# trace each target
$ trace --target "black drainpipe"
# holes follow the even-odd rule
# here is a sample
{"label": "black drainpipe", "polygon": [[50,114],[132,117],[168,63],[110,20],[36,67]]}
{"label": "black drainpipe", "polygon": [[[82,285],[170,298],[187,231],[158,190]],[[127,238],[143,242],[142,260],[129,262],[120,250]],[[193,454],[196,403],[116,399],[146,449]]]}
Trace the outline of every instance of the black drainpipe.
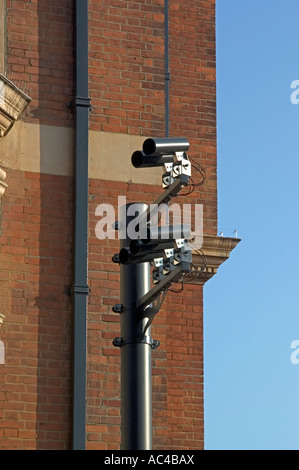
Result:
{"label": "black drainpipe", "polygon": [[75,118],[75,157],[74,174],[75,192],[74,196],[75,210],[74,245],[74,270],[73,289],[74,327],[73,350],[74,354],[73,361],[73,450],[85,450],[86,432],[86,359],[87,315],[87,299],[89,291],[88,284],[88,164],[89,142],[89,109],[91,105],[88,90],[88,0],[75,0],[75,30],[76,52],[76,95],[74,100]]}
{"label": "black drainpipe", "polygon": [[169,57],[169,7],[168,0],[164,0],[164,22],[165,32],[164,30],[165,36],[165,137],[169,137],[169,98],[170,80]]}

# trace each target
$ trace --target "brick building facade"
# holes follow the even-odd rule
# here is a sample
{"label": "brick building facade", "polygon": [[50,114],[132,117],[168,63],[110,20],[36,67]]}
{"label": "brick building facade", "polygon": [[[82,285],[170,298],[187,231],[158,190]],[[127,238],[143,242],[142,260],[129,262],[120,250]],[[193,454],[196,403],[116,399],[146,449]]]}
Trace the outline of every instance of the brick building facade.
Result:
{"label": "brick building facade", "polygon": [[[71,449],[72,438],[73,306],[71,292],[73,265],[74,193],[73,183],[74,139],[74,113],[69,105],[74,99],[75,48],[74,37],[74,0],[0,0],[0,27],[0,72],[31,98],[30,104],[8,133],[0,139],[0,164],[5,173],[1,181],[5,191],[1,200],[0,225],[0,312],[5,318],[0,329],[0,340],[5,352],[0,365],[0,449]],[[120,445],[120,352],[111,342],[119,333],[119,314],[113,312],[111,307],[119,301],[119,267],[110,260],[119,248],[118,240],[99,241],[95,234],[97,206],[104,202],[117,206],[117,196],[125,195],[128,201],[152,202],[161,191],[160,172],[133,169],[130,162],[132,151],[138,149],[146,136],[163,137],[165,132],[164,0],[89,0],[89,92],[92,106],[89,116],[89,209],[87,346],[86,449],[118,449]],[[203,248],[208,260],[205,280],[185,285],[183,294],[169,293],[153,325],[153,335],[162,344],[153,354],[153,449],[202,449],[204,444],[203,349],[203,284],[229,255],[233,241],[217,238],[215,0],[169,0],[170,116],[170,136],[186,136],[190,141],[190,156],[199,161],[206,171],[206,181],[188,199],[181,197],[180,202],[203,203],[205,244]]]}

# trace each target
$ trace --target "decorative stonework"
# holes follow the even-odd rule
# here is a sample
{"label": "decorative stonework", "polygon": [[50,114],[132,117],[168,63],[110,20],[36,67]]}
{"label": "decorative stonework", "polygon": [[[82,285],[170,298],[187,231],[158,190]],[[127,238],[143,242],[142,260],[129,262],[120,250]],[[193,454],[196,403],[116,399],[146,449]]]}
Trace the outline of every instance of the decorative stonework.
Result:
{"label": "decorative stonework", "polygon": [[0,137],[3,137],[7,134],[14,124],[19,118],[29,104],[31,100],[31,98],[23,92],[15,85],[3,75],[0,73]]}
{"label": "decorative stonework", "polygon": [[4,193],[7,188],[7,185],[5,181],[6,181],[7,176],[5,171],[4,170],[0,168],[0,200]]}
{"label": "decorative stonework", "polygon": [[6,31],[6,0],[0,0],[0,73],[4,73],[6,66],[6,36],[7,38]]}
{"label": "decorative stonework", "polygon": [[203,254],[193,253],[193,263],[198,267],[199,271],[202,270],[191,283],[203,285],[216,274],[218,269],[229,257],[231,252],[238,244],[241,240],[237,238],[233,238],[210,236],[204,236],[203,245],[200,251]]}

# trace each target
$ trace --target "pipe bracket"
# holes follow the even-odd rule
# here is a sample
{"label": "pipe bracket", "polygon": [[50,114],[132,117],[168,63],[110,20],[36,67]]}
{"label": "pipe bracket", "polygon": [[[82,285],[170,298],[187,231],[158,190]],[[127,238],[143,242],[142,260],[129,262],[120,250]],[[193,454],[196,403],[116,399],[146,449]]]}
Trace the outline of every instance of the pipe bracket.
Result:
{"label": "pipe bracket", "polygon": [[113,341],[113,345],[116,347],[121,347],[130,344],[148,344],[153,350],[157,349],[160,345],[160,343],[158,340],[154,340],[149,336],[146,336],[146,335],[141,338],[137,338],[131,337],[133,338],[124,339],[120,337],[116,337]]}

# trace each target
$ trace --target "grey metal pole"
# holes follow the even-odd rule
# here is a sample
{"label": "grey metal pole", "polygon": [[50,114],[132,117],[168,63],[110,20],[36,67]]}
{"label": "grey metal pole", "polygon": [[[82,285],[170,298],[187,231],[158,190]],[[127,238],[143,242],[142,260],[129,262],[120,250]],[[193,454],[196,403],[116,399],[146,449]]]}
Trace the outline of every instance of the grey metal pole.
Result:
{"label": "grey metal pole", "polygon": [[88,96],[88,0],[76,0],[75,4],[76,8],[76,95],[74,102],[76,120],[75,159],[75,200],[74,253],[74,269],[73,292],[74,316],[73,315],[74,329],[73,384],[73,450],[85,450],[86,432],[86,343],[87,327],[86,323],[87,311],[87,299],[89,291],[88,283],[88,162],[89,109],[90,105],[90,100]]}
{"label": "grey metal pole", "polygon": [[[150,265],[149,262],[132,265],[121,265],[120,277],[121,303],[124,307],[121,317],[121,334],[123,343],[121,349],[121,450],[152,450],[152,411],[151,376],[151,357],[152,341],[150,335],[150,328],[147,329],[145,337],[141,338],[148,320],[141,318],[136,307],[137,301],[150,290]],[[126,248],[131,240],[127,237],[121,241],[121,248]],[[122,208],[121,222],[124,220],[124,212],[130,207],[130,203]],[[144,212],[148,209],[146,204],[140,204]],[[126,228],[132,218],[126,216]]]}

